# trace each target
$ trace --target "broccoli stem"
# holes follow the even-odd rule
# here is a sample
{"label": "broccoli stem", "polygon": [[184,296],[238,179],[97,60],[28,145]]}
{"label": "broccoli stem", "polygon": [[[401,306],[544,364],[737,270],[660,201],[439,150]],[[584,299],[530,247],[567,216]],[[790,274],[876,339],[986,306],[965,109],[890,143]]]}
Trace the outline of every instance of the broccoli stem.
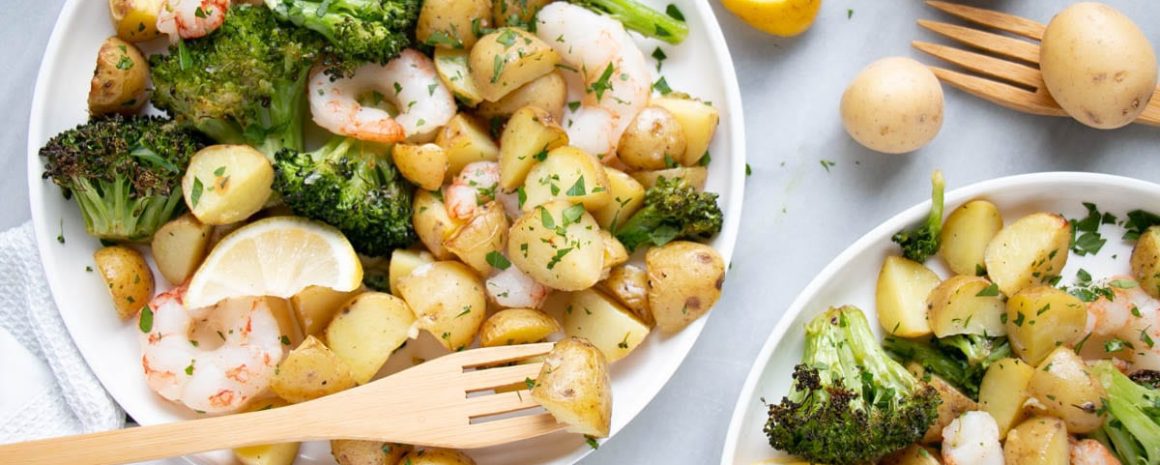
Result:
{"label": "broccoli stem", "polygon": [[885,350],[906,362],[913,362],[917,363],[927,370],[972,396],[977,395],[977,386],[972,381],[972,375],[966,363],[955,359],[934,348],[927,344],[895,337],[888,337],[882,342]]}
{"label": "broccoli stem", "polygon": [[920,226],[912,230],[903,230],[893,235],[892,240],[901,246],[903,257],[921,263],[938,252],[944,207],[944,198],[945,180],[941,172],[937,170],[931,176],[932,188],[932,204],[926,221]]}
{"label": "broccoli stem", "polygon": [[938,237],[941,230],[944,208],[944,201],[945,179],[940,170],[935,170],[932,174],[931,180],[932,184],[932,205],[926,223],[926,227],[932,231],[933,236]]}
{"label": "broccoli stem", "polygon": [[1103,386],[1107,394],[1105,403],[1109,416],[1102,429],[1116,452],[1125,464],[1147,463],[1157,463],[1160,459],[1160,421],[1149,416],[1148,410],[1160,404],[1160,391],[1150,389],[1136,383],[1120,372],[1110,362],[1104,361],[1093,365],[1092,370]]}
{"label": "broccoli stem", "polygon": [[607,14],[621,22],[627,29],[635,31],[647,37],[655,38],[671,44],[679,44],[688,36],[688,26],[683,20],[679,20],[633,0],[571,0],[571,2],[597,12]]}
{"label": "broccoli stem", "polygon": [[182,204],[183,199],[180,185],[174,187],[168,195],[150,195],[135,197],[129,179],[119,178],[114,181],[91,181],[82,177],[74,177],[72,192],[78,202],[88,233],[93,236],[108,240],[119,241],[140,241],[149,239],[158,228],[172,217],[174,213]]}

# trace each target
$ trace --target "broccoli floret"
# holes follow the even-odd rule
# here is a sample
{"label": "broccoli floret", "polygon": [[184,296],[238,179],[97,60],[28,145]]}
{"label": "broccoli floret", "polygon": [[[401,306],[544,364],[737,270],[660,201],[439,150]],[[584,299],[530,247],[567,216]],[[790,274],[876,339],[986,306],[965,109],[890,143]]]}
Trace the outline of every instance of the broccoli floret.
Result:
{"label": "broccoli floret", "polygon": [[50,139],[38,153],[47,167],[43,175],[61,187],[67,197],[74,197],[81,210],[89,234],[102,239],[117,241],[140,241],[149,239],[155,231],[182,207],[181,177],[192,154],[207,144],[198,133],[184,129],[171,121],[155,117],[110,115],[96,118],[73,129],[67,130]]}
{"label": "broccoli floret", "polygon": [[883,343],[884,348],[891,354],[905,363],[912,362],[919,364],[927,371],[941,378],[971,398],[977,399],[982,380],[988,366],[999,360],[1011,356],[1012,352],[1007,338],[964,334],[938,339],[933,339],[930,344],[922,342],[893,337],[887,337]]}
{"label": "broccoli floret", "polygon": [[936,419],[941,399],[933,388],[918,380],[887,355],[874,336],[863,312],[853,306],[829,309],[807,324],[805,348],[802,363],[795,367],[793,391],[779,403],[769,406],[769,418],[764,428],[772,446],[810,461],[835,465],[850,465],[871,463],[920,439]]}
{"label": "broccoli floret", "polygon": [[606,14],[621,22],[627,29],[635,31],[647,37],[654,38],[672,44],[679,44],[688,36],[688,27],[684,20],[683,15],[670,4],[670,14],[662,13],[633,0],[570,0],[570,2],[596,12]]}
{"label": "broccoli floret", "polygon": [[279,19],[312,30],[325,37],[331,45],[331,50],[343,65],[370,62],[385,64],[408,46],[421,4],[421,0],[267,0],[267,4]]}
{"label": "broccoli floret", "polygon": [[1107,393],[1105,404],[1107,411],[1107,417],[1098,435],[1102,437],[1125,465],[1143,465],[1160,463],[1160,390],[1135,383],[1133,380],[1121,373],[1109,361],[1101,361],[1091,367],[1093,374],[1097,377]]}
{"label": "broccoli floret", "polygon": [[1137,370],[1129,375],[1129,378],[1133,381],[1141,385],[1154,389],[1160,390],[1160,371],[1150,370]]}
{"label": "broccoli floret", "polygon": [[991,337],[975,334],[961,334],[935,339],[935,345],[941,348],[957,350],[971,367],[984,371],[993,363],[1003,358],[1011,357],[1012,351],[1009,343],[1006,337]]}
{"label": "broccoli floret", "polygon": [[920,227],[910,230],[904,230],[897,233],[891,239],[900,245],[905,258],[921,263],[926,261],[929,257],[938,251],[944,206],[944,195],[945,181],[941,172],[936,170],[932,176],[932,202],[930,212],[927,219]]}
{"label": "broccoli floret", "polygon": [[650,244],[660,246],[676,239],[686,238],[693,239],[708,239],[721,230],[723,223],[723,215],[717,203],[717,193],[699,192],[681,178],[667,179],[660,176],[654,186],[646,191],[643,207],[619,227],[614,223],[612,229],[617,237],[630,252],[641,246]]}
{"label": "broccoli floret", "polygon": [[306,84],[311,67],[327,46],[325,41],[310,31],[280,24],[270,10],[262,6],[236,5],[229,10],[221,27],[206,37],[177,43],[169,48],[169,55],[154,55],[149,58],[154,87],[153,104],[183,123],[190,124],[221,143],[249,143],[270,156],[283,147],[303,150],[303,124],[306,113]]}
{"label": "broccoli floret", "polygon": [[390,162],[385,146],[337,136],[321,148],[313,152],[300,152],[288,149],[281,150],[275,156],[275,175],[274,187],[284,201],[296,214],[329,223],[343,232],[358,252],[372,256],[387,256],[394,249],[412,245],[417,238],[411,224],[413,187],[405,181]]}

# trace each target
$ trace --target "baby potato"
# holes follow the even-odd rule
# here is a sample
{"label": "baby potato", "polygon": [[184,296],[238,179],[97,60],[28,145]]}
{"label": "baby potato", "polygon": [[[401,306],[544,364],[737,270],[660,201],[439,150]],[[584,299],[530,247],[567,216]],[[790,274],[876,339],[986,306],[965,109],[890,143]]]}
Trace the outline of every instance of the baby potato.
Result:
{"label": "baby potato", "polygon": [[522,308],[511,308],[497,312],[485,320],[480,331],[480,344],[484,347],[533,343],[545,340],[548,336],[561,330],[559,323],[553,318],[538,310]]}
{"label": "baby potato", "polygon": [[468,51],[461,49],[436,48],[434,54],[434,61],[436,72],[442,82],[460,102],[469,107],[473,107],[480,103],[482,99],[468,69]]}
{"label": "baby potato", "polygon": [[640,183],[646,189],[654,187],[658,178],[673,179],[682,179],[698,191],[704,191],[708,175],[708,171],[707,167],[695,166],[689,167],[678,167],[652,171],[639,171],[631,173],[630,176]]}
{"label": "baby potato", "polygon": [[604,247],[604,252],[603,257],[604,261],[603,265],[605,270],[609,270],[613,267],[626,263],[629,259],[629,253],[623,244],[607,230],[601,229],[599,232],[601,236]]}
{"label": "baby potato", "polygon": [[1039,58],[1044,83],[1057,103],[1071,116],[1085,125],[1102,129],[1112,129],[1128,125],[1145,109],[1155,89],[1157,80],[1157,60],[1149,40],[1129,18],[1109,5],[1092,2],[1075,3],[1057,14],[1046,27],[1042,36]]}
{"label": "baby potato", "polygon": [[441,195],[425,190],[420,189],[415,191],[412,208],[412,223],[417,235],[422,243],[436,259],[445,260],[454,257],[453,253],[444,246],[444,242],[462,223],[450,216],[442,200]]}
{"label": "baby potato", "polygon": [[586,289],[572,294],[569,306],[566,308],[562,323],[565,334],[570,337],[583,338],[602,351],[609,364],[627,356],[648,337],[650,327],[636,318],[634,314],[610,297],[595,289]]}
{"label": "baby potato", "polygon": [[1010,429],[1025,418],[1024,404],[1029,397],[1027,387],[1034,372],[1035,368],[1016,358],[1005,358],[991,364],[988,368],[981,382],[979,390],[979,406],[993,417],[998,427],[1001,439],[1005,437]]}
{"label": "baby potato", "polygon": [[1007,332],[1003,319],[1006,311],[1005,303],[996,286],[982,277],[957,275],[943,282],[931,291],[927,299],[929,323],[934,335],[940,338],[958,334],[969,334],[995,336],[1004,336]]}
{"label": "baby potato", "polygon": [[157,19],[165,0],[109,0],[110,15],[117,32],[117,36],[126,41],[133,42],[143,42],[158,37],[160,33],[157,28]]}
{"label": "baby potato", "polygon": [[476,462],[469,456],[459,451],[447,449],[427,448],[420,448],[408,452],[397,464],[416,465],[475,465]]}
{"label": "baby potato", "polygon": [[[241,465],[292,465],[298,454],[300,443],[292,442],[287,443],[256,445],[233,449],[234,456]],[[282,407],[288,405],[286,401],[277,398],[252,403],[245,411],[252,412]]]}
{"label": "baby potato", "polygon": [[399,465],[403,457],[412,450],[412,446],[400,444],[375,441],[353,440],[332,440],[330,443],[331,453],[338,465]]}
{"label": "baby potato", "polygon": [[1015,353],[1028,363],[1037,365],[1051,352],[1061,346],[1071,346],[1081,338],[1087,321],[1087,310],[1083,302],[1064,291],[1048,285],[1039,285],[1026,288],[1010,297],[1007,303],[1006,322],[1008,336]]}
{"label": "baby potato", "polygon": [[1065,422],[1069,433],[1080,434],[1093,432],[1103,424],[1102,411],[1106,394],[1103,387],[1087,368],[1083,360],[1069,347],[1058,347],[1045,358],[1034,371],[1027,386],[1028,394],[1038,400],[1046,409],[1046,413],[1061,419]]}
{"label": "baby potato", "polygon": [[617,152],[621,161],[631,168],[642,170],[657,170],[667,168],[678,163],[678,159],[683,160],[687,145],[683,128],[671,112],[660,106],[650,106],[641,110],[629,124],[623,133],[617,146]]}
{"label": "baby potato", "polygon": [[937,409],[938,416],[925,433],[921,442],[925,444],[929,444],[941,442],[943,438],[942,433],[945,428],[962,415],[967,412],[979,410],[978,404],[941,378],[932,375],[927,383],[938,392],[941,402]]}
{"label": "baby potato", "polygon": [[507,253],[509,260],[523,272],[541,284],[554,289],[572,291],[589,288],[599,280],[603,267],[604,248],[598,225],[582,205],[563,200],[554,200],[530,210],[515,221],[509,233]]}
{"label": "baby potato", "polygon": [[209,235],[214,227],[200,223],[193,215],[187,213],[161,226],[154,235],[151,242],[151,248],[154,260],[161,275],[172,284],[177,285],[185,282],[193,273],[201,263],[208,251]]}
{"label": "baby potato", "polygon": [[531,393],[534,400],[542,406],[560,422],[567,425],[567,431],[594,437],[607,437],[611,426],[612,404],[612,391],[607,359],[599,349],[585,339],[570,337],[557,342],[546,358]]}
{"label": "baby potato", "polygon": [[569,139],[566,132],[558,123],[558,119],[542,108],[534,106],[524,106],[514,112],[508,121],[501,136],[499,153],[500,175],[499,187],[505,191],[511,192],[524,183],[528,173],[536,163],[550,151],[560,147],[568,145]]}
{"label": "baby potato", "polygon": [[1061,215],[1041,212],[1025,216],[1000,230],[985,248],[984,261],[988,275],[1004,295],[1011,296],[1026,287],[1047,282],[1061,273],[1067,261],[1072,233],[1070,223]]}
{"label": "baby potato", "polygon": [[649,327],[655,326],[655,322],[648,303],[648,273],[640,267],[630,264],[623,264],[612,267],[607,278],[597,284],[597,288],[617,299],[619,303],[626,307],[642,322]]}
{"label": "baby potato", "polygon": [[943,117],[943,92],[937,78],[926,66],[913,59],[901,57],[889,57],[873,62],[862,70],[846,89],[842,96],[840,110],[843,125],[850,136],[865,147],[882,153],[900,154],[917,150],[931,141],[941,129]]}
{"label": "baby potato", "polygon": [[719,298],[725,275],[725,265],[718,252],[708,245],[686,241],[673,241],[663,246],[650,248],[645,257],[649,285],[648,300],[651,311],[659,329],[666,334],[675,333],[710,310]]}
{"label": "baby potato", "polygon": [[487,257],[503,250],[507,237],[509,226],[508,219],[503,207],[497,202],[492,201],[477,209],[475,215],[466,223],[444,240],[444,247],[458,257],[461,261],[470,266],[482,276],[488,276],[492,270],[492,266]]}
{"label": "baby potato", "polygon": [[305,335],[318,335],[331,322],[338,310],[361,291],[343,292],[322,286],[310,286],[290,298],[298,323]]}
{"label": "baby potato", "polygon": [[499,150],[486,128],[475,119],[466,113],[458,113],[445,125],[437,131],[435,143],[444,149],[448,160],[448,168],[445,175],[444,181],[449,182],[467,165],[476,161],[494,161],[498,159]]}
{"label": "baby potato", "polygon": [[960,275],[979,275],[981,271],[985,271],[984,253],[989,242],[1003,228],[1003,221],[997,207],[987,200],[973,200],[956,208],[946,219],[941,232],[938,253],[946,262],[950,269]]}
{"label": "baby potato", "polygon": [[482,101],[477,108],[477,114],[485,119],[500,118],[509,118],[519,109],[530,106],[542,109],[552,116],[556,121],[560,121],[563,115],[563,109],[566,103],[567,91],[565,80],[561,72],[557,70],[544,75],[529,82],[517,88],[495,102]]}
{"label": "baby potato", "polygon": [[392,253],[388,267],[388,277],[389,287],[392,294],[398,296],[398,283],[402,278],[410,275],[413,270],[425,264],[434,262],[435,258],[432,254],[424,250],[400,249],[395,249]]}
{"label": "baby potato", "polygon": [[1133,275],[1143,290],[1154,298],[1160,298],[1160,227],[1152,226],[1140,235],[1133,249],[1130,262]]}
{"label": "baby potato", "polygon": [[654,98],[650,101],[650,105],[664,108],[669,111],[681,126],[686,138],[686,149],[683,155],[674,157],[679,164],[686,166],[692,166],[697,165],[706,153],[719,123],[719,111],[711,104],[697,100],[670,96]]}
{"label": "baby potato", "polygon": [[147,84],[149,77],[148,62],[135,46],[117,37],[109,37],[101,46],[98,52],[96,67],[91,83],[88,99],[89,112],[93,115],[99,115],[111,113],[132,114],[137,113],[148,100]]}
{"label": "baby potato", "polygon": [[644,186],[631,176],[617,169],[605,167],[605,172],[609,182],[609,192],[611,199],[605,206],[591,211],[601,228],[612,230],[616,225],[625,223],[643,205],[645,190]]}
{"label": "baby potato", "polygon": [[[938,453],[917,444],[913,444],[906,448],[888,455],[878,462],[879,465],[941,465],[938,459]],[[804,463],[801,465],[810,465]]]}
{"label": "baby potato", "polygon": [[926,299],[940,283],[939,277],[924,265],[898,256],[887,256],[883,263],[878,276],[875,296],[878,319],[881,326],[891,335],[910,338],[926,336],[933,333],[927,315]]}
{"label": "baby potato", "polygon": [[609,182],[603,166],[597,158],[575,147],[569,146],[562,146],[549,151],[543,159],[528,171],[524,184],[525,200],[522,207],[523,211],[527,212],[551,200],[566,199],[570,201],[582,203],[586,209],[595,210],[607,205],[611,199],[609,191]]}
{"label": "baby potato", "polygon": [[559,54],[549,45],[530,32],[514,28],[500,28],[480,38],[469,54],[469,70],[481,95],[486,101],[495,102],[517,88],[555,70],[555,66],[562,61]]}
{"label": "baby potato", "polygon": [[113,300],[114,308],[123,320],[135,315],[152,299],[155,287],[152,273],[142,254],[136,250],[125,246],[108,246],[97,250],[93,256],[96,267],[107,287]]}
{"label": "baby potato", "polygon": [[275,394],[291,403],[300,403],[355,387],[357,383],[347,362],[329,349],[326,345],[313,336],[307,336],[303,343],[290,352],[280,364],[270,382],[270,388]]}
{"label": "baby potato", "polygon": [[433,334],[445,348],[452,351],[464,348],[472,343],[486,315],[487,306],[483,283],[472,269],[458,262],[450,261],[441,261],[420,266],[398,282],[399,293],[414,313],[419,328]]}
{"label": "baby potato", "polygon": [[477,31],[491,27],[491,0],[424,0],[422,4],[416,24],[415,33],[416,40],[427,45],[439,48],[470,50],[478,39]]}
{"label": "baby potato", "polygon": [[271,195],[274,173],[272,165],[265,155],[248,145],[215,145],[204,148],[193,155],[182,181],[183,194],[187,205],[195,217],[204,224],[215,225],[234,223],[244,220],[260,210]]}
{"label": "baby potato", "polygon": [[1057,418],[1046,416],[1039,416],[1025,421],[1009,431],[1004,446],[1004,455],[1005,463],[1024,465],[1066,465],[1070,463],[1070,453],[1068,431],[1063,421]]}
{"label": "baby potato", "polygon": [[411,310],[403,300],[389,294],[378,292],[367,292],[355,296],[338,311],[326,329],[326,339],[335,354],[347,361],[353,377],[358,384],[364,384],[373,378],[394,350],[398,349],[407,339],[415,318]]}
{"label": "baby potato", "polygon": [[420,145],[404,144],[400,143],[392,146],[392,160],[402,176],[422,189],[431,191],[439,189],[443,183],[449,164],[448,157],[443,148],[438,145],[431,143]]}
{"label": "baby potato", "polygon": [[493,0],[493,16],[497,27],[505,27],[510,26],[519,27],[530,23],[539,10],[553,0]]}

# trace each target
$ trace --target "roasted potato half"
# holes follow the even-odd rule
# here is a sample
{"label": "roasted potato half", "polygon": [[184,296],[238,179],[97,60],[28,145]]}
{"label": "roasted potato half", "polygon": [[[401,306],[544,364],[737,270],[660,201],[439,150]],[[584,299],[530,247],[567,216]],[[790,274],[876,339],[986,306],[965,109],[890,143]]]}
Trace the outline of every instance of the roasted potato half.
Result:
{"label": "roasted potato half", "polygon": [[117,36],[126,41],[133,42],[141,42],[151,40],[161,35],[156,26],[158,17],[165,0],[109,0],[110,15],[117,32]]}
{"label": "roasted potato half", "polygon": [[338,465],[399,465],[403,457],[412,450],[412,446],[407,445],[374,441],[350,440],[332,440],[330,443],[331,453]]}
{"label": "roasted potato half", "polygon": [[292,305],[299,324],[304,334],[309,335],[319,335],[331,321],[339,309],[361,291],[344,292],[321,286],[310,286],[291,297],[290,301]]}
{"label": "roasted potato half", "polygon": [[405,144],[400,143],[392,146],[392,160],[402,176],[422,189],[432,191],[440,188],[446,176],[449,164],[447,155],[443,148],[436,144],[430,143],[421,145]]}
{"label": "roasted potato half", "polygon": [[1003,221],[998,209],[994,204],[986,200],[973,200],[958,207],[947,217],[940,234],[940,243],[938,253],[946,262],[953,272],[960,275],[972,276],[986,274],[984,258],[986,247],[1003,226]]}
{"label": "roasted potato half", "polygon": [[988,276],[997,285],[1004,295],[1013,296],[1023,288],[1043,283],[1060,274],[1067,262],[1071,237],[1071,225],[1062,215],[1050,213],[1035,213],[1024,217],[1000,230],[988,244],[984,253],[984,261]]}
{"label": "roasted potato half", "polygon": [[415,191],[412,208],[412,223],[418,237],[422,243],[436,259],[445,260],[454,257],[453,253],[444,246],[444,241],[454,233],[462,224],[459,220],[451,217],[442,199],[441,193],[423,190]]}
{"label": "roasted potato half", "polygon": [[662,332],[670,334],[680,330],[709,311],[719,298],[725,277],[725,267],[722,257],[710,246],[690,241],[673,241],[663,246],[650,248],[645,257],[649,286],[648,297],[649,307],[658,327]]}
{"label": "roasted potato half", "polygon": [[553,318],[543,312],[533,309],[519,308],[503,309],[487,318],[480,331],[481,346],[486,347],[532,343],[545,340],[548,336],[561,330],[559,323]]}
{"label": "roasted potato half", "polygon": [[157,230],[151,241],[151,250],[159,272],[170,283],[176,285],[183,283],[191,276],[204,259],[208,251],[209,237],[213,227],[200,222],[193,215],[186,213],[170,221]]}
{"label": "roasted potato half", "polygon": [[476,86],[484,100],[494,102],[521,86],[555,70],[555,66],[561,61],[559,54],[549,45],[530,32],[514,28],[500,28],[480,38],[469,53],[469,67]]}
{"label": "roasted potato half", "polygon": [[332,351],[346,361],[356,382],[364,384],[372,379],[393,352],[405,343],[416,318],[403,299],[381,292],[367,292],[355,296],[338,311],[326,330],[326,335]]}
{"label": "roasted potato half", "polygon": [[478,161],[494,161],[498,159],[499,149],[489,134],[485,126],[466,113],[458,113],[445,125],[437,132],[435,143],[443,148],[448,159],[448,168],[446,172],[444,181],[449,182],[468,164]]}
{"label": "roasted potato half", "polygon": [[527,172],[524,185],[525,200],[522,207],[523,211],[527,212],[549,201],[562,199],[582,203],[587,210],[596,210],[605,206],[610,202],[609,182],[603,166],[597,158],[577,148],[570,146],[562,146],[551,150]]}
{"label": "roasted potato half", "polygon": [[461,49],[436,48],[434,54],[434,60],[436,72],[442,82],[461,103],[473,108],[483,100],[468,69],[468,51]]}
{"label": "roasted potato half", "polygon": [[525,106],[515,111],[507,123],[501,136],[499,157],[500,169],[500,188],[509,192],[524,184],[527,174],[537,162],[546,159],[548,152],[568,144],[569,140],[567,134],[558,123],[558,119],[542,108],[531,106]]}
{"label": "roasted potato half", "polygon": [[924,265],[899,256],[887,256],[883,263],[878,276],[875,296],[878,319],[881,326],[888,334],[909,338],[925,336],[933,333],[927,318],[927,297],[940,283],[939,277]]}
{"label": "roasted potato half", "polygon": [[398,296],[398,283],[402,278],[410,275],[412,271],[420,266],[436,261],[435,257],[430,253],[424,250],[402,249],[396,249],[392,253],[388,267],[388,277],[389,287],[392,294]]}
{"label": "roasted potato half", "polygon": [[1024,465],[1066,465],[1070,463],[1069,435],[1065,424],[1061,419],[1048,416],[1039,416],[1024,421],[1008,432],[1004,446],[1004,453],[1005,463]]}
{"label": "roasted potato half", "polygon": [[1058,347],[1065,346],[1070,347],[1081,339],[1087,320],[1087,312],[1085,304],[1077,298],[1057,288],[1045,285],[1040,285],[1026,288],[1011,297],[1007,302],[1006,323],[1008,336],[1015,353],[1028,363],[1037,365],[1050,353]]}
{"label": "roasted potato half", "polygon": [[532,398],[542,406],[560,422],[566,424],[568,431],[595,437],[607,437],[610,431],[612,410],[612,391],[607,360],[599,349],[584,339],[570,337],[557,342],[547,357],[531,391]]}
{"label": "roasted potato half", "polygon": [[1091,373],[1082,359],[1069,347],[1059,347],[1049,354],[1034,371],[1027,386],[1028,394],[1038,400],[1045,408],[1047,413],[1064,421],[1069,433],[1080,434],[1093,432],[1104,423],[1103,412],[1106,393],[1102,385]]}
{"label": "roasted potato half", "polygon": [[1006,312],[1006,305],[996,286],[982,277],[958,275],[946,280],[933,289],[927,298],[928,312],[927,317],[933,333],[938,338],[959,334],[972,334],[994,336],[1005,336],[1007,332],[1003,319]]}
{"label": "roasted potato half", "polygon": [[686,137],[682,126],[673,114],[662,106],[649,106],[639,111],[622,134],[617,147],[618,158],[629,167],[640,170],[658,170],[671,167],[684,158],[687,146]]}
{"label": "roasted potato half", "polygon": [[543,109],[557,121],[561,120],[566,102],[567,92],[566,83],[561,71],[553,71],[517,88],[495,102],[484,101],[480,103],[477,109],[477,114],[485,119],[502,118],[509,118],[519,109],[529,106]]}
{"label": "roasted potato half", "polygon": [[466,347],[472,343],[486,315],[487,306],[483,283],[478,275],[469,267],[461,263],[452,261],[441,261],[420,266],[398,282],[399,293],[413,311],[419,328],[432,334],[448,350],[457,350]]}
{"label": "roasted potato half", "polygon": [[96,267],[103,279],[111,295],[115,310],[123,320],[135,315],[152,299],[155,287],[152,273],[142,254],[136,250],[125,246],[108,246],[97,250],[93,256]]}
{"label": "roasted potato half", "polygon": [[1017,358],[1004,358],[989,366],[981,382],[979,393],[979,407],[994,418],[999,429],[1001,439],[1005,437],[1010,429],[1024,419],[1025,415],[1024,405],[1028,398],[1027,386],[1036,369]]}
{"label": "roasted potato half", "polygon": [[89,111],[93,116],[111,113],[136,114],[148,100],[147,84],[149,79],[149,71],[148,62],[135,46],[117,37],[110,37],[101,46],[98,52],[95,72],[92,78],[88,100]]}
{"label": "roasted potato half", "polygon": [[608,178],[611,201],[601,208],[592,210],[592,214],[602,228],[610,230],[628,220],[636,211],[640,209],[644,202],[645,187],[630,175],[616,169],[605,167],[605,172]]}
{"label": "roasted potato half", "polygon": [[422,4],[415,28],[416,41],[438,48],[470,50],[478,39],[478,31],[491,27],[491,0],[425,0]]}
{"label": "roasted potato half", "polygon": [[566,308],[562,323],[565,334],[570,337],[583,338],[601,350],[608,362],[612,363],[625,357],[644,341],[650,331],[649,326],[639,320],[631,311],[600,291],[593,289],[586,289],[572,294],[570,305]]}
{"label": "roasted potato half", "polygon": [[358,384],[351,371],[350,367],[344,359],[333,352],[324,344],[313,336],[307,336],[303,343],[291,351],[279,365],[270,383],[271,390],[280,397],[291,403],[303,402],[352,388]]}
{"label": "roasted potato half", "polygon": [[686,166],[694,166],[698,164],[706,153],[717,128],[720,118],[719,111],[711,104],[696,100],[671,96],[651,99],[650,105],[666,108],[680,124],[685,135],[686,145],[684,156],[674,157],[679,164]]}
{"label": "roasted potato half", "polygon": [[1130,262],[1133,275],[1143,290],[1154,298],[1160,298],[1160,227],[1154,226],[1148,228],[1138,239],[1132,253]]}
{"label": "roasted potato half", "polygon": [[618,302],[630,310],[641,322],[650,327],[655,326],[655,322],[648,304],[648,274],[644,269],[632,264],[623,264],[612,267],[607,278],[597,284],[597,288],[617,299]]}
{"label": "roasted potato half", "polygon": [[214,145],[204,148],[193,155],[182,181],[182,189],[186,204],[195,217],[204,224],[219,225],[240,222],[262,209],[271,194],[274,175],[273,168],[267,156],[247,145]]}
{"label": "roasted potato half", "polygon": [[589,288],[599,281],[603,267],[604,248],[598,225],[582,204],[577,204],[564,200],[554,200],[530,210],[514,222],[509,234],[506,257],[521,271],[543,285],[558,290],[573,291]]}
{"label": "roasted potato half", "polygon": [[444,241],[444,247],[483,276],[489,275],[493,269],[489,255],[501,253],[507,240],[509,225],[507,217],[503,207],[497,202],[492,201],[481,207],[476,209],[476,213],[467,223],[460,227]]}

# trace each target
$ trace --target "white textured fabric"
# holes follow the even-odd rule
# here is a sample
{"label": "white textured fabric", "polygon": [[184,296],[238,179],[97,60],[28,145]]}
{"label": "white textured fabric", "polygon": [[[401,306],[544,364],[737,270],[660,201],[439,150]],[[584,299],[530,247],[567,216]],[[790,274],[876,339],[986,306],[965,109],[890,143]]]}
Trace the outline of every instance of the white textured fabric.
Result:
{"label": "white textured fabric", "polygon": [[68,333],[53,301],[40,263],[31,223],[26,224],[0,233],[0,372],[9,381],[0,385],[0,444],[46,437],[101,431],[124,427],[125,415],[100,384],[83,359]]}

